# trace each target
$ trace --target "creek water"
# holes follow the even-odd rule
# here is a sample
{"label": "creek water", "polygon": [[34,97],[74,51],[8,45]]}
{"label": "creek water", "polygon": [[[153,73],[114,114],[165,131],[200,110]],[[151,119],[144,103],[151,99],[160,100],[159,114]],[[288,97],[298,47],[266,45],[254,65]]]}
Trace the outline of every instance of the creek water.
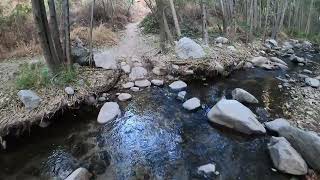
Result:
{"label": "creek water", "polygon": [[[289,179],[293,176],[273,171],[273,166],[268,151],[267,146],[270,136],[266,135],[259,136],[253,135],[247,136],[225,128],[209,123],[206,114],[212,106],[223,97],[230,98],[232,90],[237,87],[242,88],[253,94],[259,100],[259,104],[254,105],[246,104],[250,109],[258,115],[259,121],[263,122],[283,116],[282,107],[288,97],[285,92],[277,86],[281,83],[274,77],[281,76],[306,68],[291,64],[288,72],[280,70],[274,71],[267,71],[257,68],[251,70],[239,71],[233,73],[227,78],[188,81],[187,98],[198,97],[201,101],[203,107],[190,113],[182,108],[182,102],[176,99],[177,92],[172,92],[166,87],[152,87],[136,93],[130,93],[134,96],[131,101],[120,103],[122,113],[121,117],[104,125],[100,125],[96,121],[98,110],[90,107],[86,107],[58,116],[56,122],[46,129],[34,127],[29,134],[17,139],[12,137],[8,138],[7,150],[0,151],[0,179],[63,179],[78,167],[85,167],[95,174],[94,179],[231,179],[259,179],[263,180],[278,179]],[[214,162],[219,175],[204,175],[197,172],[198,166]]]}

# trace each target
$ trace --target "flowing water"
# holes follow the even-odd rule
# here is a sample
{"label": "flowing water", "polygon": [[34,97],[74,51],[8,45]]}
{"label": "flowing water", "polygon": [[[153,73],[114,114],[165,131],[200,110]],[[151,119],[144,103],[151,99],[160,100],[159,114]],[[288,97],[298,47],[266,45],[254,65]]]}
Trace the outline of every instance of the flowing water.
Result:
{"label": "flowing water", "polygon": [[[0,179],[48,179],[52,177],[63,179],[78,167],[85,167],[95,174],[95,179],[221,179],[242,179],[246,180],[255,179],[267,180],[274,179],[289,179],[293,176],[273,171],[273,166],[267,150],[267,146],[270,136],[266,135],[259,136],[253,135],[247,136],[213,124],[209,123],[206,114],[211,107],[223,97],[230,98],[232,90],[237,87],[243,88],[257,97],[260,103],[256,105],[245,104],[258,115],[260,121],[263,122],[283,116],[282,107],[287,97],[285,93],[278,88],[279,81],[274,78],[295,71],[300,68],[290,64],[290,72],[276,71],[265,71],[257,68],[252,70],[234,72],[230,77],[216,80],[198,80],[188,81],[187,98],[198,97],[202,103],[202,108],[192,112],[188,112],[182,108],[182,102],[176,99],[177,93],[171,91],[166,87],[151,87],[141,92],[133,93],[133,99],[128,102],[120,103],[122,114],[120,118],[104,125],[100,125],[96,121],[98,110],[88,107],[66,113],[62,116],[57,117],[56,123],[45,129],[33,128],[30,134],[18,139],[12,137],[8,138],[8,150],[0,152]],[[215,163],[219,175],[205,175],[197,173],[197,167],[208,163]]]}

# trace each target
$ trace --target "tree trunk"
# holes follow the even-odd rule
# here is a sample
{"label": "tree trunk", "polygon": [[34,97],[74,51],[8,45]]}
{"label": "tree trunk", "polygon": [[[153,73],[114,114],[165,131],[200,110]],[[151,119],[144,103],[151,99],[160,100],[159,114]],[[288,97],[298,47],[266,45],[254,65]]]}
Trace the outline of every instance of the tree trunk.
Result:
{"label": "tree trunk", "polygon": [[170,4],[170,6],[172,13],[175,26],[176,32],[177,32],[177,36],[179,37],[181,36],[181,32],[180,28],[179,23],[176,12],[173,0],[169,0]]}
{"label": "tree trunk", "polygon": [[36,24],[40,42],[43,52],[46,63],[47,64],[50,71],[53,72],[57,71],[59,65],[57,61],[55,61],[52,52],[54,52],[50,44],[51,38],[50,31],[47,30],[49,30],[47,18],[45,9],[44,4],[42,0],[32,0],[32,6],[35,23]]}
{"label": "tree trunk", "polygon": [[202,17],[202,26],[203,36],[203,40],[205,45],[208,45],[209,38],[208,36],[207,21],[207,15],[206,2],[203,0],[201,0]]}
{"label": "tree trunk", "polygon": [[164,10],[162,14],[163,14],[162,18],[164,23],[164,26],[167,37],[168,42],[171,44],[173,44],[174,40],[169,27],[165,13],[165,11]]}
{"label": "tree trunk", "polygon": [[311,16],[313,7],[314,0],[311,0],[310,9],[309,8],[309,13],[307,21],[306,30],[305,28],[305,33],[308,35],[310,31]]}
{"label": "tree trunk", "polygon": [[51,33],[54,44],[55,50],[55,52],[57,55],[59,62],[60,63],[64,61],[62,48],[60,39],[60,35],[58,26],[56,13],[55,4],[54,0],[48,0],[49,11],[50,15],[50,22],[49,20],[50,28],[52,33]]}
{"label": "tree trunk", "polygon": [[92,39],[93,35],[93,21],[95,2],[95,0],[93,0],[92,3],[91,7],[90,24],[90,35],[89,40],[90,44],[90,48],[89,51],[90,49],[89,65],[92,66],[93,62],[92,64],[93,60],[93,37]]}
{"label": "tree trunk", "polygon": [[164,4],[163,0],[156,0],[157,10],[157,18],[159,23],[160,35],[160,47],[162,52],[165,52],[166,51],[165,46],[166,36],[165,27],[163,19],[164,5]]}
{"label": "tree trunk", "polygon": [[70,27],[69,10],[69,0],[64,0],[63,3],[64,18],[64,22],[65,36],[65,52],[67,63],[69,67],[70,68],[71,68],[73,61],[72,63],[71,54],[71,50],[70,33]]}

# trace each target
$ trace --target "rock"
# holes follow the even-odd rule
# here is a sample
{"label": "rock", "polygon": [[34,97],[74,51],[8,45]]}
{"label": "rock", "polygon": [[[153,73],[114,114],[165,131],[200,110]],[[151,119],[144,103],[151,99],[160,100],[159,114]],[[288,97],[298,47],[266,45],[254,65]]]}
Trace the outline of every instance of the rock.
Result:
{"label": "rock", "polygon": [[229,40],[227,38],[223,37],[218,37],[216,38],[215,38],[214,42],[218,44],[225,44],[229,42]]}
{"label": "rock", "polygon": [[83,168],[79,168],[77,169],[64,180],[90,180],[90,179],[92,175],[87,169]]}
{"label": "rock", "polygon": [[133,81],[138,80],[145,79],[148,73],[146,69],[142,67],[133,67],[130,74],[129,75],[129,79]]}
{"label": "rock", "polygon": [[127,74],[129,74],[131,71],[131,69],[130,65],[126,64],[125,65],[121,65],[121,67],[122,71],[123,71]]}
{"label": "rock", "polygon": [[100,102],[103,102],[107,100],[106,97],[102,97],[104,96],[98,98],[99,103]]}
{"label": "rock", "polygon": [[298,77],[301,79],[305,79],[310,77],[307,75],[302,74],[298,74]]}
{"label": "rock", "polygon": [[319,80],[320,80],[320,75],[316,77],[313,78]]}
{"label": "rock", "polygon": [[82,66],[88,66],[89,64],[89,58],[90,54],[89,50],[85,48],[82,46],[73,46],[71,49],[71,56],[75,63],[77,63]]}
{"label": "rock", "polygon": [[291,43],[287,41],[288,42],[284,42],[282,46],[283,50],[287,51],[288,50],[292,50],[294,47]]}
{"label": "rock", "polygon": [[280,118],[278,119],[276,119],[272,121],[264,123],[267,129],[273,131],[277,132],[282,128],[288,126],[290,126],[290,124],[286,119]]}
{"label": "rock", "polygon": [[283,172],[294,175],[302,175],[307,174],[308,168],[306,163],[299,153],[295,150],[285,138],[281,137],[272,137],[269,144],[268,145],[269,152],[274,165],[277,169]]}
{"label": "rock", "polygon": [[227,49],[232,52],[237,52],[237,49],[233,46],[228,46]]}
{"label": "rock", "polygon": [[275,66],[283,70],[288,70],[289,68],[289,67],[283,64],[279,63],[274,63]]}
{"label": "rock", "polygon": [[235,100],[230,100],[222,99],[208,112],[207,116],[211,122],[219,124],[246,134],[261,134],[266,133],[266,131],[262,124],[256,119],[256,115],[249,109],[239,102]]}
{"label": "rock", "polygon": [[30,111],[31,110],[35,109],[39,106],[41,102],[41,98],[34,92],[30,90],[20,90],[17,95],[18,95],[19,98],[23,103],[26,109]]}
{"label": "rock", "polygon": [[178,94],[177,99],[182,100],[180,101],[184,100],[184,99],[186,95],[186,91],[180,91]]}
{"label": "rock", "polygon": [[75,92],[73,88],[71,87],[67,87],[66,86],[65,91],[68,95],[74,95]]}
{"label": "rock", "polygon": [[163,76],[167,74],[167,70],[165,68],[155,67],[154,67],[152,71],[153,73],[154,74],[159,76]]}
{"label": "rock", "polygon": [[252,62],[254,66],[256,66],[260,67],[264,64],[268,63],[269,60],[265,57],[259,56],[260,57],[255,57],[250,60],[251,64]]}
{"label": "rock", "polygon": [[279,129],[278,134],[283,137],[287,139],[294,148],[295,149],[299,152],[304,159],[314,170],[319,171],[320,171],[320,138],[316,133],[312,132],[307,132],[291,126],[286,126],[284,127]]}
{"label": "rock", "polygon": [[276,40],[272,39],[267,39],[266,42],[268,44],[272,46],[270,47],[278,47],[278,44]]}
{"label": "rock", "polygon": [[305,83],[309,86],[316,88],[318,88],[320,85],[320,81],[316,79],[312,78],[305,78]]}
{"label": "rock", "polygon": [[245,62],[244,66],[243,67],[243,68],[248,69],[249,69],[253,68],[253,64],[250,62]]}
{"label": "rock", "polygon": [[202,172],[206,174],[215,173],[216,169],[215,164],[209,163],[210,164],[203,165],[199,167],[198,168],[198,173],[201,173]]}
{"label": "rock", "polygon": [[194,97],[195,98],[192,98],[183,103],[183,107],[188,110],[191,111],[196,109],[200,107],[201,106],[200,101],[199,99]]}
{"label": "rock", "polygon": [[164,81],[162,80],[155,79],[151,81],[152,84],[156,86],[162,86],[164,83]]}
{"label": "rock", "polygon": [[139,87],[140,88],[148,87],[151,86],[151,82],[148,80],[137,80],[139,81],[135,81],[135,86]]}
{"label": "rock", "polygon": [[288,66],[287,63],[280,59],[276,57],[272,57],[269,59],[273,62],[282,64],[286,66]]}
{"label": "rock", "polygon": [[117,118],[117,117],[121,115],[121,112],[119,106],[116,102],[106,102],[101,109],[99,113],[97,121],[102,124],[106,123]]}
{"label": "rock", "polygon": [[130,90],[134,92],[137,92],[141,89],[138,87],[131,87]]}
{"label": "rock", "polygon": [[202,47],[198,44],[192,40],[186,37],[182,38],[181,38],[176,45],[175,50],[178,57],[182,59],[188,59],[190,58],[197,59],[205,57],[205,53]]}
{"label": "rock", "polygon": [[85,99],[86,103],[89,105],[93,105],[97,103],[97,102],[96,98],[92,95],[91,95]]}
{"label": "rock", "polygon": [[114,57],[111,53],[105,52],[97,54],[94,55],[94,60],[96,67],[98,67],[109,70],[116,69],[117,69],[117,63]]}
{"label": "rock", "polygon": [[172,69],[176,71],[178,71],[180,68],[178,65],[174,64],[172,64]]}
{"label": "rock", "polygon": [[131,99],[132,97],[133,96],[127,93],[121,93],[118,97],[119,101],[126,101]]}
{"label": "rock", "polygon": [[240,102],[253,103],[259,103],[259,101],[252,95],[248,92],[243,89],[239,88],[237,88],[232,91],[232,95],[233,99],[234,99]]}
{"label": "rock", "polygon": [[290,56],[289,60],[290,58],[291,62],[296,63],[301,63],[305,64],[306,62],[304,58],[293,55],[291,56]]}
{"label": "rock", "polygon": [[313,74],[313,72],[309,70],[305,69],[304,68],[303,73],[309,74]]}
{"label": "rock", "polygon": [[263,64],[259,67],[266,69],[264,70],[275,70],[276,68],[277,67],[273,64]]}
{"label": "rock", "polygon": [[312,47],[312,43],[308,41],[304,41],[302,44],[302,48],[306,50],[313,48]]}
{"label": "rock", "polygon": [[187,86],[188,85],[184,82],[180,80],[178,81],[176,81],[170,84],[169,87],[173,90],[178,91],[186,88]]}
{"label": "rock", "polygon": [[184,71],[183,74],[184,75],[193,75],[195,73],[193,72],[195,71],[191,70],[188,69]]}
{"label": "rock", "polygon": [[134,86],[134,83],[132,82],[126,82],[128,83],[122,84],[123,89],[124,88],[125,89],[129,89]]}

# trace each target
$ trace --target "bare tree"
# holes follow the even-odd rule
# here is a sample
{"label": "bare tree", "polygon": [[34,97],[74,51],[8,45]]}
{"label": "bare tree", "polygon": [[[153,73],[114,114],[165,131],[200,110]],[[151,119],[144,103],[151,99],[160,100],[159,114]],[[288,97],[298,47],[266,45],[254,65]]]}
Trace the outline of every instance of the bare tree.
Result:
{"label": "bare tree", "polygon": [[71,54],[71,50],[70,33],[70,25],[69,8],[69,0],[63,0],[63,5],[64,17],[64,39],[65,45],[64,43],[65,49],[65,54],[68,66],[71,67],[73,62],[72,63]]}
{"label": "bare tree", "polygon": [[202,26],[203,36],[203,40],[205,45],[208,45],[209,38],[208,36],[207,21],[207,6],[205,0],[201,0],[202,17]]}
{"label": "bare tree", "polygon": [[178,38],[179,37],[181,36],[181,32],[179,23],[176,12],[173,0],[169,0],[170,4],[170,6],[172,13],[175,26],[177,34]]}
{"label": "bare tree", "polygon": [[89,39],[90,45],[90,51],[89,64],[92,65],[93,59],[93,42],[92,38],[93,36],[93,22],[94,14],[95,0],[92,1],[91,9],[91,13],[90,18],[91,18],[90,23],[90,35]]}

